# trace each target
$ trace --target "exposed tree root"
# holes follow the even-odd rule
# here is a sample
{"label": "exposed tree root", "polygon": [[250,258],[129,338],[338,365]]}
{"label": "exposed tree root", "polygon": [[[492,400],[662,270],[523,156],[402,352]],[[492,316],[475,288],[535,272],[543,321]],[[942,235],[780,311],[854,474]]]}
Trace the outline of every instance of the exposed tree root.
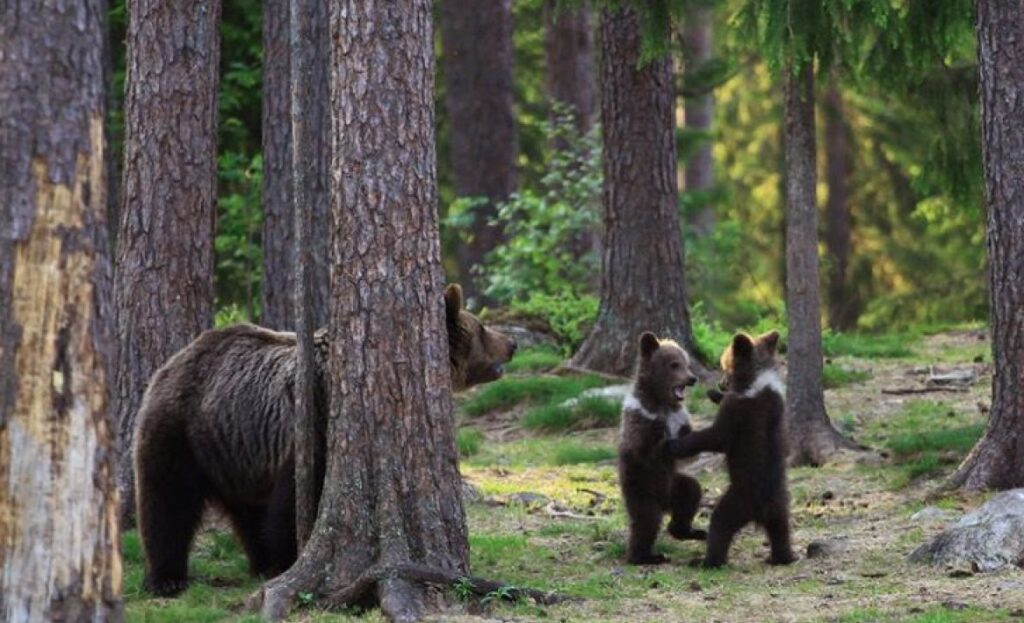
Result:
{"label": "exposed tree root", "polygon": [[814,430],[807,430],[797,437],[790,435],[791,450],[789,460],[789,464],[793,466],[809,465],[817,467],[825,464],[832,455],[842,450],[861,451],[869,450],[868,447],[848,439],[835,429],[829,421],[825,421],[814,425]]}
{"label": "exposed tree root", "polygon": [[[529,599],[540,605],[552,605],[578,599],[567,595],[511,585],[506,583],[477,577],[465,576],[457,572],[413,563],[394,565],[376,564],[365,571],[351,583],[318,598],[317,604],[327,609],[337,610],[358,605],[378,604],[391,621],[414,621],[422,618],[422,606],[410,586],[417,584],[464,591],[480,597],[490,596],[509,601]],[[273,621],[284,620],[305,588],[294,585],[281,577],[269,582],[246,602],[250,610],[260,610],[265,619]]]}

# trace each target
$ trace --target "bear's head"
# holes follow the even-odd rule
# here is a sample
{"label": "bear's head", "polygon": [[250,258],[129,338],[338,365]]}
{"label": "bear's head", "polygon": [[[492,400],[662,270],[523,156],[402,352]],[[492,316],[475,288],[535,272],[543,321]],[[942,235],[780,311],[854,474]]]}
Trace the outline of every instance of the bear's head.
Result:
{"label": "bear's head", "polygon": [[446,287],[445,296],[446,320],[449,344],[449,351],[453,388],[458,391],[474,385],[489,382],[500,378],[504,371],[504,364],[511,360],[518,347],[515,340],[497,331],[487,328],[476,316],[465,309],[462,290],[459,285],[453,284]]}
{"label": "bear's head", "polygon": [[742,333],[737,334],[721,356],[720,362],[723,372],[723,378],[720,386],[723,390],[740,393],[747,393],[758,384],[765,385],[769,384],[780,385],[776,357],[780,334],[774,330],[755,337]]}
{"label": "bear's head", "polygon": [[639,346],[639,356],[634,391],[646,408],[656,411],[674,411],[681,407],[686,388],[695,384],[698,378],[691,372],[689,356],[674,340],[659,340],[652,332],[646,332],[641,335]]}

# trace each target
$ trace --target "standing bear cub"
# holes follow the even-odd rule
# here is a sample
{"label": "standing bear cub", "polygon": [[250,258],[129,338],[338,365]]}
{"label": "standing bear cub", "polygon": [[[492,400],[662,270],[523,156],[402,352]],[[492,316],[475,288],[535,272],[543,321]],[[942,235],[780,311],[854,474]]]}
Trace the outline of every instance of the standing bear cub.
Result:
{"label": "standing bear cub", "polygon": [[[245,324],[205,332],[167,361],[151,378],[137,417],[134,448],[138,524],[146,559],[146,587],[156,595],[175,595],[186,588],[189,548],[207,503],[215,504],[227,515],[243,545],[253,573],[272,577],[288,568],[296,558],[293,440],[293,396],[296,368],[296,335]],[[446,318],[452,379],[455,390],[498,379],[517,348],[514,340],[485,326],[464,308],[461,289],[455,284],[445,291]],[[329,348],[325,329],[314,335],[315,417],[317,446],[314,450],[317,497],[321,489],[325,468],[326,424],[328,411],[327,360]]]}
{"label": "standing bear cub", "polygon": [[654,334],[645,331],[640,340],[640,351],[633,391],[623,404],[621,438],[619,449],[619,482],[629,518],[629,537],[627,549],[627,561],[632,564],[660,564],[668,560],[652,550],[666,512],[671,514],[668,532],[677,539],[704,539],[705,531],[692,529],[692,521],[698,510],[702,492],[699,483],[691,477],[677,473],[677,460],[666,452],[666,440],[684,436],[690,431],[690,417],[683,404],[685,389],[696,382],[686,352],[671,340],[659,341]]}
{"label": "standing bear cub", "polygon": [[668,442],[669,451],[672,456],[683,458],[705,451],[726,453],[730,485],[714,509],[708,531],[706,555],[700,564],[706,567],[718,567],[726,564],[729,549],[735,534],[749,522],[756,522],[766,530],[771,546],[770,564],[789,564],[795,560],[790,544],[789,501],[786,479],[786,451],[784,417],[784,387],[774,358],[780,334],[774,330],[755,339],[743,334],[736,335],[721,357],[721,365],[725,374],[723,386],[725,393],[711,391],[708,396],[721,406],[711,427]]}

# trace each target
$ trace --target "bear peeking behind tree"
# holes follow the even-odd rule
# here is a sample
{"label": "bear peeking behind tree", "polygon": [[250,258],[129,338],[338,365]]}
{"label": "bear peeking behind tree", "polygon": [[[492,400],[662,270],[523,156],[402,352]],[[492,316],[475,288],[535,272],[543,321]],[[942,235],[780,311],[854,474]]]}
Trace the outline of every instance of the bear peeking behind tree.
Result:
{"label": "bear peeking behind tree", "polygon": [[669,533],[677,539],[704,539],[705,531],[692,529],[692,521],[697,512],[702,492],[699,483],[691,477],[677,473],[677,461],[666,452],[666,440],[687,434],[690,430],[690,417],[683,404],[685,389],[697,381],[690,369],[690,361],[684,350],[671,340],[660,341],[653,333],[645,332],[641,337],[636,376],[632,393],[623,403],[619,460],[619,482],[629,518],[629,537],[626,560],[632,564],[658,564],[668,561],[663,555],[654,553],[652,549],[661,527],[664,514],[670,513]]}
{"label": "bear peeking behind tree", "polygon": [[[293,392],[296,370],[296,335],[245,324],[204,332],[165,363],[151,378],[137,418],[135,440],[136,495],[138,524],[146,559],[146,587],[156,595],[173,596],[186,588],[189,549],[206,505],[215,504],[226,513],[243,545],[253,574],[273,576],[287,569],[296,558],[294,469],[293,452]],[[514,340],[486,327],[463,307],[462,291],[456,284],[445,291],[446,318],[452,383],[455,390],[498,379],[517,348]],[[324,479],[326,427],[329,398],[327,359],[330,351],[325,329],[314,335],[315,489],[318,497]]]}
{"label": "bear peeking behind tree", "polygon": [[710,427],[668,442],[669,451],[672,456],[683,458],[705,451],[726,453],[730,485],[714,509],[708,531],[706,556],[699,563],[706,567],[718,567],[726,564],[730,545],[736,533],[749,522],[756,522],[766,530],[771,546],[770,564],[789,564],[795,560],[790,544],[789,503],[786,478],[786,453],[784,411],[784,387],[775,358],[779,335],[775,330],[754,339],[743,333],[736,335],[721,357],[725,393],[709,391],[709,397],[720,405],[717,416]]}

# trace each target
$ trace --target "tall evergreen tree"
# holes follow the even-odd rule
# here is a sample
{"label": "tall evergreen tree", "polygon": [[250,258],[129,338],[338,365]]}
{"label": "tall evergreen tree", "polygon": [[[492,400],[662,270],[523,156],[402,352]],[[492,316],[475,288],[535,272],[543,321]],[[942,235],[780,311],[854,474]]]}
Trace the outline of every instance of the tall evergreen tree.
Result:
{"label": "tall evergreen tree", "polygon": [[978,0],[976,24],[981,89],[982,143],[986,186],[987,232],[993,361],[992,406],[985,434],[952,478],[951,484],[969,489],[1005,489],[1024,486],[1024,394],[1020,391],[1024,378],[1024,265],[1020,261],[1024,245],[1024,139],[1024,0]]}
{"label": "tall evergreen tree", "polygon": [[637,13],[631,8],[609,8],[603,12],[601,22],[602,123],[604,147],[604,211],[605,237],[602,264],[600,311],[595,325],[571,362],[576,366],[618,374],[630,374],[635,364],[637,338],[642,331],[653,331],[664,337],[674,337],[690,351],[694,351],[685,281],[680,227],[677,204],[675,132],[673,111],[674,95],[671,61],[667,54],[641,65],[641,32]]}
{"label": "tall evergreen tree", "polygon": [[461,280],[468,297],[479,297],[480,291],[471,272],[503,238],[502,230],[490,222],[496,214],[496,203],[505,200],[516,190],[518,136],[515,112],[511,0],[441,0],[440,19],[451,166],[455,194],[459,197],[481,198],[485,201],[472,209],[473,219],[456,252]]}
{"label": "tall evergreen tree", "polygon": [[132,445],[135,417],[149,378],[158,367],[213,322],[213,240],[216,202],[216,157],[220,0],[192,0],[170,3],[157,0],[128,0],[127,74],[126,81],[123,203],[120,216],[114,298],[118,349],[114,377],[113,407],[118,424],[120,454],[118,476],[124,518],[132,515],[134,500]]}
{"label": "tall evergreen tree", "polygon": [[110,379],[110,270],[107,224],[105,45],[105,0],[75,0],[57,4],[18,0],[0,4],[0,188],[0,620],[7,622],[120,620],[121,568],[116,483],[116,430],[108,410]]}

